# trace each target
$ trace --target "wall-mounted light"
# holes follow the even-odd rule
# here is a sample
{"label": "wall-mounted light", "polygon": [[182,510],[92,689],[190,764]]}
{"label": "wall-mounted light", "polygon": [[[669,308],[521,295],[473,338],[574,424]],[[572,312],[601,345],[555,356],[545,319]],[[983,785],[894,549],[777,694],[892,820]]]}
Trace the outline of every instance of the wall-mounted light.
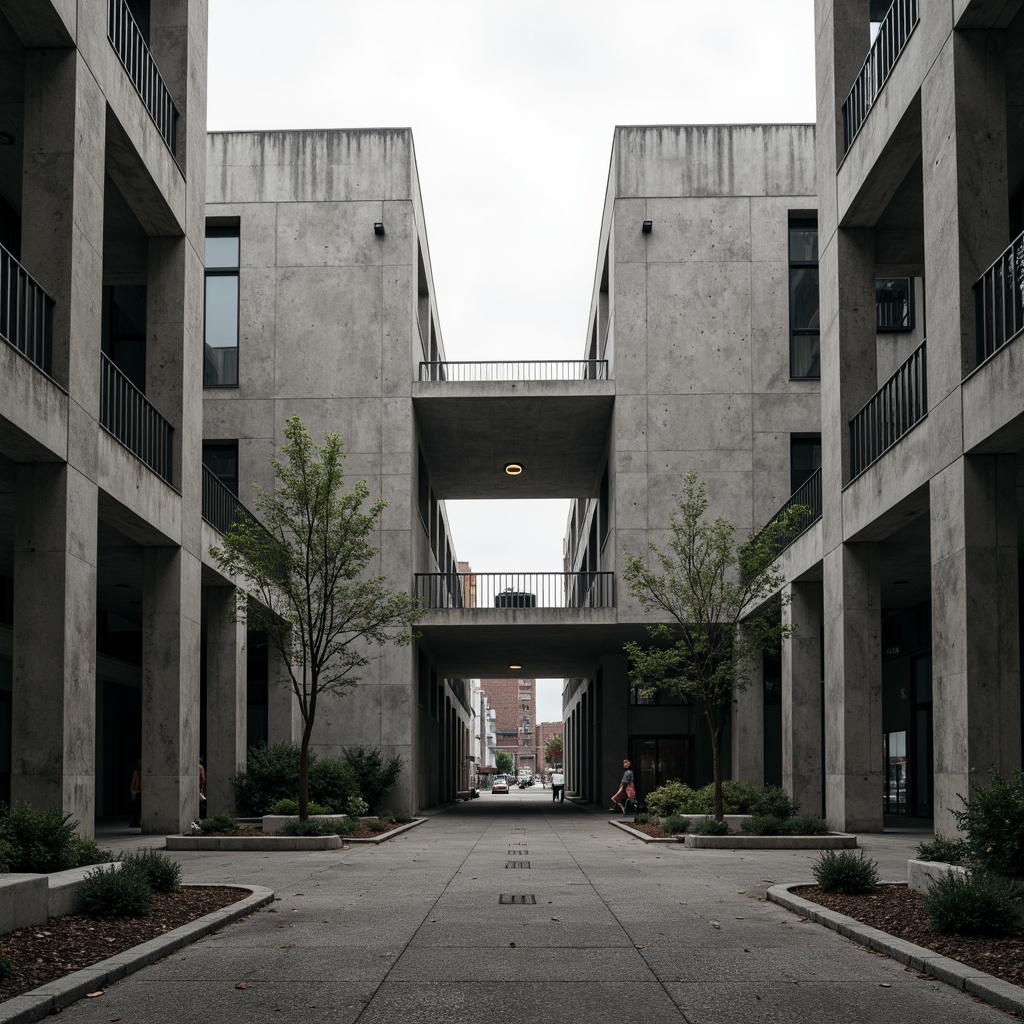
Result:
{"label": "wall-mounted light", "polygon": [[521,670],[523,665],[519,664],[509,664],[509,669],[515,671]]}
{"label": "wall-mounted light", "polygon": [[385,236],[385,230],[384,226],[382,222],[374,222],[374,231],[376,236],[381,237]]}
{"label": "wall-mounted light", "polygon": [[652,232],[652,220],[644,220],[642,224],[642,233],[646,235]]}
{"label": "wall-mounted light", "polygon": [[523,466],[516,462],[512,462],[505,465],[504,472],[508,475],[514,477],[522,474],[523,470]]}

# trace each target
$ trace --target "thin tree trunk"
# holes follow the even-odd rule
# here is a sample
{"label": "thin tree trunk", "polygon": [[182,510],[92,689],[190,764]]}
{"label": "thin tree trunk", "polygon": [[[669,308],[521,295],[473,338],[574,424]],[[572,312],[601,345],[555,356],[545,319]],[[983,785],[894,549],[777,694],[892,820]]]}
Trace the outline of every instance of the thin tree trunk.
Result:
{"label": "thin tree trunk", "polygon": [[299,808],[299,820],[305,822],[308,818],[308,789],[309,767],[309,747],[311,728],[309,723],[304,723],[300,747],[299,788],[298,798]]}
{"label": "thin tree trunk", "polygon": [[714,817],[719,820],[724,820],[720,744],[720,725],[710,702],[705,699],[705,716],[708,723],[712,744],[714,796]]}

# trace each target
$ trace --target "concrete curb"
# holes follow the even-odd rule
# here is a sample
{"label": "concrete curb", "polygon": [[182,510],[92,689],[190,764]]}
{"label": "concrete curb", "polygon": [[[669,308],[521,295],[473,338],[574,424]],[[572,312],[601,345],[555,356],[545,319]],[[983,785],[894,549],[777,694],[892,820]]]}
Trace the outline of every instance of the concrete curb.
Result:
{"label": "concrete curb", "polygon": [[86,995],[130,975],[221,928],[245,917],[274,899],[273,891],[264,887],[251,885],[230,886],[249,891],[250,895],[233,904],[204,916],[86,968],[0,1004],[0,1024],[30,1024],[81,999]]}
{"label": "concrete curb", "polygon": [[609,820],[609,824],[648,844],[681,844],[683,840],[682,836],[675,838],[665,838],[653,837],[633,828],[621,821],[613,820]]}
{"label": "concrete curb", "polygon": [[402,825],[400,827],[370,838],[360,838],[344,837],[344,841],[351,845],[369,844],[378,845],[396,837],[422,824],[426,823],[427,818],[420,817]]}
{"label": "concrete curb", "polygon": [[1024,989],[910,942],[890,935],[795,895],[790,890],[815,883],[803,882],[771,886],[767,891],[768,899],[879,953],[883,953],[921,973],[930,975],[943,982],[979,998],[1001,1009],[1024,1014]]}
{"label": "concrete curb", "polygon": [[852,834],[837,834],[822,836],[761,836],[747,835],[707,836],[687,834],[685,840],[688,849],[747,850],[811,850],[852,849],[857,848],[857,836]]}
{"label": "concrete curb", "polygon": [[260,836],[167,836],[165,848],[170,851],[266,852],[271,851],[286,852],[336,850],[342,848],[342,840],[338,835],[315,836]]}

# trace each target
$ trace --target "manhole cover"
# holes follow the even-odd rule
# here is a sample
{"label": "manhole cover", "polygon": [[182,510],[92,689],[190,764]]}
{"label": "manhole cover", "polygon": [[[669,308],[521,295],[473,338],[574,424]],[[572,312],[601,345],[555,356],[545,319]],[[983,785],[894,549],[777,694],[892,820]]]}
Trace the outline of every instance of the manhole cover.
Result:
{"label": "manhole cover", "polygon": [[530,861],[526,860],[508,860],[505,865],[506,869],[512,868],[515,869],[530,869]]}
{"label": "manhole cover", "polygon": [[536,905],[536,895],[528,894],[523,895],[517,894],[501,894],[499,897],[499,904],[508,905],[514,904],[519,905]]}

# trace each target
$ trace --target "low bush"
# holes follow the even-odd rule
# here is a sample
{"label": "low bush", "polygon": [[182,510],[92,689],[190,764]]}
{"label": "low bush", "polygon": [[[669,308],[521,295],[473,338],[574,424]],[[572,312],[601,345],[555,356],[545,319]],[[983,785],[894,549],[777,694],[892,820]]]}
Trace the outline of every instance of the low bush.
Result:
{"label": "low bush", "polygon": [[75,867],[80,867],[109,862],[116,860],[115,855],[110,851],[99,847],[94,840],[74,836],[71,843],[71,849]]}
{"label": "low bush", "polygon": [[279,830],[277,834],[289,836],[324,836],[338,834],[337,823],[314,819],[308,819],[304,821],[297,820],[285,822]]}
{"label": "low bush", "polygon": [[270,807],[279,800],[292,798],[298,789],[300,751],[296,744],[278,743],[269,745],[248,747],[246,768],[232,777],[238,811],[244,816],[257,816],[267,813]]}
{"label": "low bush", "polygon": [[12,869],[11,865],[15,862],[17,854],[15,847],[6,840],[0,838],[0,873],[9,873]]}
{"label": "low bush", "polygon": [[358,746],[344,749],[343,760],[354,773],[359,793],[368,806],[370,814],[379,813],[388,795],[398,781],[404,764],[403,757],[396,756],[385,759],[379,747],[374,748]]}
{"label": "low bush", "polygon": [[405,813],[397,813],[393,816],[395,821],[400,824],[408,824],[414,820],[413,816]]}
{"label": "low bush", "polygon": [[770,817],[777,819],[787,819],[797,815],[798,807],[784,790],[778,786],[768,785],[753,794],[749,802],[749,813],[755,816]]}
{"label": "low bush", "polygon": [[1024,772],[1018,768],[1008,777],[1003,776],[995,769],[991,769],[987,788],[972,782],[969,799],[962,798],[965,809],[953,813],[959,827],[964,832],[971,860],[980,867],[1007,876],[1024,876]]}
{"label": "low bush", "polygon": [[[283,799],[278,801],[269,809],[268,813],[272,815],[297,815],[299,812],[299,803],[297,799]],[[325,815],[334,813],[331,809],[315,802],[309,801],[307,805],[307,813],[310,815]]]}
{"label": "low bush", "polygon": [[225,813],[220,813],[199,821],[199,831],[203,834],[207,834],[221,832],[237,832],[239,828],[238,820],[233,816]]}
{"label": "low bush", "polygon": [[350,835],[360,831],[362,827],[362,823],[358,817],[348,817],[339,821],[333,823],[333,831],[340,836]]}
{"label": "low bush", "polygon": [[998,934],[1008,930],[1015,924],[1015,907],[1021,896],[1020,888],[1007,878],[988,871],[980,870],[965,874],[954,871],[935,881],[924,898],[922,906],[933,928],[941,932],[954,932],[962,934]]}
{"label": "low bush", "polygon": [[645,813],[639,813],[634,815],[634,823],[639,824],[648,824],[650,821],[650,816]]}
{"label": "low bush", "polygon": [[702,836],[722,836],[727,835],[729,830],[726,822],[709,816],[699,820],[691,827],[694,834]]}
{"label": "low bush", "polygon": [[170,893],[180,888],[181,874],[181,866],[166,855],[153,850],[147,850],[123,856],[121,871],[137,871],[144,875],[153,891],[161,893]]}
{"label": "low bush", "polygon": [[388,819],[384,818],[379,818],[366,823],[369,830],[374,833],[382,833],[389,830],[391,827],[392,822]]}
{"label": "low bush", "polygon": [[829,824],[822,818],[812,815],[798,815],[786,820],[789,835],[798,836],[816,836],[829,834]]}
{"label": "low bush", "polygon": [[931,842],[921,842],[917,848],[917,857],[922,860],[953,864],[964,864],[969,856],[968,844],[964,838],[949,838],[936,834]]}
{"label": "low bush", "polygon": [[662,817],[673,814],[686,813],[686,807],[692,802],[696,792],[686,784],[677,779],[669,781],[647,794],[646,804],[649,811],[657,816]]}
{"label": "low bush", "polygon": [[740,823],[743,831],[756,836],[780,836],[789,834],[789,819],[767,814],[756,814]]}
{"label": "low bush", "polygon": [[851,895],[866,893],[874,889],[879,881],[877,863],[852,850],[830,850],[824,852],[812,869],[815,880],[823,891]]}
{"label": "low bush", "polygon": [[311,760],[309,778],[309,798],[334,813],[359,813],[351,808],[365,806],[358,776],[351,766],[342,758],[318,758],[314,761]]}
{"label": "low bush", "polygon": [[670,834],[678,834],[685,833],[688,829],[690,824],[689,820],[678,815],[670,815],[660,820],[660,824],[663,831]]}
{"label": "low bush", "polygon": [[113,866],[106,867],[100,866],[85,878],[79,892],[84,913],[92,917],[142,917],[152,905],[153,891],[145,872],[141,870],[124,869]]}
{"label": "low bush", "polygon": [[9,851],[9,872],[47,873],[76,867],[76,854],[74,845],[78,823],[56,808],[38,811],[24,803],[9,809],[0,804],[0,840],[7,844]]}
{"label": "low bush", "polygon": [[14,968],[12,962],[8,959],[4,957],[0,957],[0,982],[6,981],[13,977],[14,973]]}

